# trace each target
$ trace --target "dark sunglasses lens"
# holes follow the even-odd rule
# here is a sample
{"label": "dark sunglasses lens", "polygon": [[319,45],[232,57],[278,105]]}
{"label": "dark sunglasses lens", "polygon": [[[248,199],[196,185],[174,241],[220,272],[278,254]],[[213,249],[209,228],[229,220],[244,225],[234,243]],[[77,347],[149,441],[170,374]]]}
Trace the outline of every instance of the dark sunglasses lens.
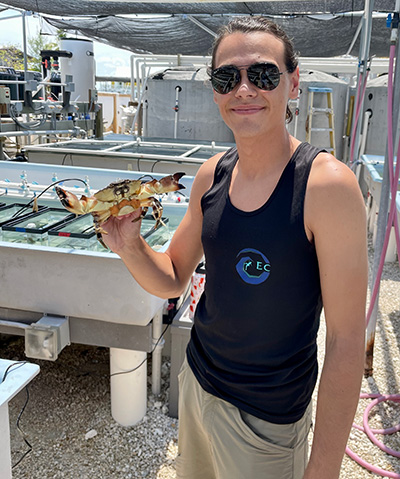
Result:
{"label": "dark sunglasses lens", "polygon": [[277,66],[272,64],[256,64],[248,67],[247,73],[249,80],[258,88],[268,91],[275,89],[279,85],[280,79],[280,74],[279,70]]}
{"label": "dark sunglasses lens", "polygon": [[213,89],[218,93],[222,94],[226,94],[233,90],[237,84],[240,80],[240,73],[238,69],[231,67],[222,67],[213,71],[211,75],[211,81]]}

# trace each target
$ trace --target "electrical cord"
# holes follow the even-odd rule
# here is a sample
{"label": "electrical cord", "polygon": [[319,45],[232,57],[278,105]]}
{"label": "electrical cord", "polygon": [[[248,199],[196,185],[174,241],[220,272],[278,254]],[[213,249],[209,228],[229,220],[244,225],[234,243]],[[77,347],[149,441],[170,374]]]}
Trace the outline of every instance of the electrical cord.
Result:
{"label": "electrical cord", "polygon": [[[10,104],[9,112],[10,116],[15,123],[21,128],[26,130],[35,129],[41,127],[45,122],[47,118],[47,117],[46,113],[42,112],[42,116],[39,120],[26,123],[22,123],[19,119],[18,121],[16,108],[14,104]],[[41,109],[39,109],[38,112],[41,112]]]}
{"label": "electrical cord", "polygon": [[83,183],[86,187],[88,186],[86,181],[85,181],[80,178],[66,178],[68,179],[64,179],[53,182],[36,196],[36,195],[32,199],[13,214],[11,218],[17,218],[23,214],[23,212],[31,206],[35,204],[40,196],[41,196],[51,188],[55,186],[57,184],[62,183],[68,181],[79,181]]}
{"label": "electrical cord", "polygon": [[[20,421],[23,414],[29,401],[29,393],[28,386],[25,386],[26,396],[26,400],[17,417],[16,426],[23,439],[25,443],[28,447],[28,449],[19,459],[16,463],[11,466],[14,468],[19,465],[24,458],[33,450],[32,446],[27,439],[26,435],[20,426]],[[1,385],[6,379],[8,375],[21,367],[28,363],[25,361],[17,361],[19,362],[14,362],[7,367],[0,382]]]}
{"label": "electrical cord", "polygon": [[[110,378],[111,377],[119,375],[131,373],[139,369],[148,359],[147,355],[146,358],[140,362],[140,364],[134,368],[130,370],[117,372],[115,373],[110,374]],[[170,325],[169,323],[164,329],[164,330],[156,342],[153,348],[150,352],[151,355],[155,350],[160,342],[163,338],[164,335],[168,329]]]}
{"label": "electrical cord", "polygon": [[27,455],[31,452],[33,448],[26,436],[26,435],[20,426],[20,421],[23,413],[29,401],[29,391],[28,386],[25,387],[26,395],[26,399],[24,404],[19,414],[16,422],[16,426],[23,439],[25,443],[28,447],[27,451],[19,458],[17,462],[12,465],[12,469],[13,469],[18,466]]}
{"label": "electrical cord", "polygon": [[18,362],[14,362],[7,367],[0,382],[1,385],[5,380],[7,376],[11,371],[12,368],[18,369],[28,362],[25,361],[16,361]]}

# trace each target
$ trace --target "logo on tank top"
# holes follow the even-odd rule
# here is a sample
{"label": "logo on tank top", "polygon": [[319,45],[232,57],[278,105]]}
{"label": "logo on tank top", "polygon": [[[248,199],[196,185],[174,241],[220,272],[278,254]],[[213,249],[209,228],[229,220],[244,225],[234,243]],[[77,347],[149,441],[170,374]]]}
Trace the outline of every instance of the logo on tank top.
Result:
{"label": "logo on tank top", "polygon": [[263,283],[270,275],[270,263],[263,253],[257,250],[249,248],[247,248],[240,251],[237,256],[238,260],[236,267],[238,273],[242,280],[249,284],[256,285]]}

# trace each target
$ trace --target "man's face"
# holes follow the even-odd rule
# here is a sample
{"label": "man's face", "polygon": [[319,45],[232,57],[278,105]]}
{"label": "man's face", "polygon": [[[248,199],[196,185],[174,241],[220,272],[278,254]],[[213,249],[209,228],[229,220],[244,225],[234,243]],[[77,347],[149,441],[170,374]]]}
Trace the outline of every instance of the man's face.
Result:
{"label": "man's face", "polygon": [[[218,47],[215,58],[215,68],[230,65],[241,67],[241,80],[232,91],[226,94],[221,94],[214,92],[214,100],[218,105],[222,117],[225,122],[232,130],[236,138],[243,136],[256,136],[272,130],[285,128],[286,108],[289,98],[296,99],[298,91],[298,70],[291,74],[287,73],[284,61],[284,43],[269,33],[255,32],[250,34],[234,33],[224,38]],[[276,65],[280,72],[285,72],[280,77],[279,85],[271,91],[266,91],[258,88],[248,80],[246,69],[242,68],[261,62],[267,62]]]}

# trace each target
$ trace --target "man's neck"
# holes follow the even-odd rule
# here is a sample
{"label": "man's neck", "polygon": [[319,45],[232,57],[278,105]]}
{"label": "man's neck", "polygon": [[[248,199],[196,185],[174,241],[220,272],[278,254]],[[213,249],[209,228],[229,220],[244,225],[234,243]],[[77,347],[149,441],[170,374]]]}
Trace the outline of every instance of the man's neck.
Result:
{"label": "man's neck", "polygon": [[290,135],[285,128],[284,134],[268,138],[265,136],[261,138],[238,138],[236,144],[239,156],[240,169],[243,174],[254,177],[265,174],[276,169],[286,165],[300,142]]}

